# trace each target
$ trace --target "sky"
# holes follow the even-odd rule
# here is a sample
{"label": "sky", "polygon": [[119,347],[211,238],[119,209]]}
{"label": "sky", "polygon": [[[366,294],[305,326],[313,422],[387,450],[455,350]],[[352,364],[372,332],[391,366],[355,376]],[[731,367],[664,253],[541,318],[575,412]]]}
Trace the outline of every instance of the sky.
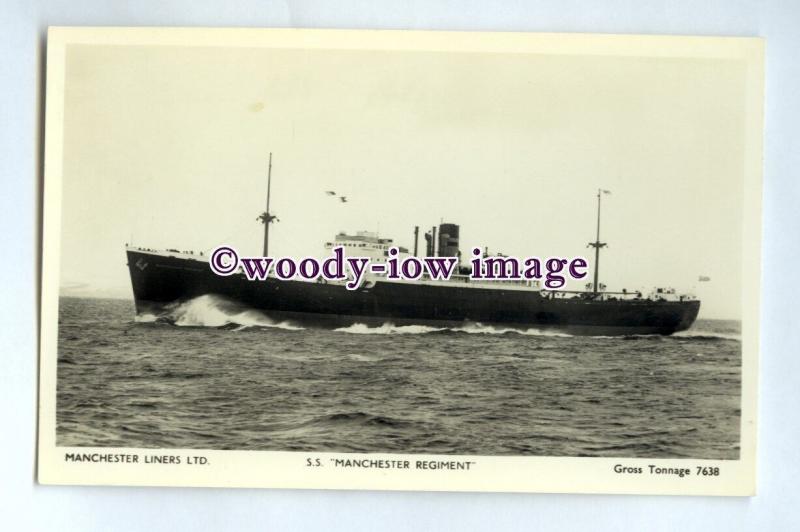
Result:
{"label": "sky", "polygon": [[[403,246],[412,247],[414,225],[424,230],[441,221],[460,224],[462,253],[476,246],[516,256],[592,256],[586,244],[594,239],[598,187],[612,191],[603,197],[601,240],[608,243],[601,256],[600,278],[612,290],[668,286],[695,293],[702,301],[700,318],[739,319],[741,312],[742,221],[745,127],[745,63],[732,59],[362,50],[321,50],[161,46],[71,45],[67,47],[64,111],[61,286],[62,295],[132,298],[124,245],[204,251],[225,243],[252,255],[260,255],[264,227],[255,219],[265,208],[267,160],[272,151],[272,210],[280,219],[270,231],[270,253],[276,256],[324,256],[323,246],[339,231],[373,230]],[[348,197],[347,204],[325,194],[326,189]],[[571,283],[570,289],[581,289],[585,281]]]}

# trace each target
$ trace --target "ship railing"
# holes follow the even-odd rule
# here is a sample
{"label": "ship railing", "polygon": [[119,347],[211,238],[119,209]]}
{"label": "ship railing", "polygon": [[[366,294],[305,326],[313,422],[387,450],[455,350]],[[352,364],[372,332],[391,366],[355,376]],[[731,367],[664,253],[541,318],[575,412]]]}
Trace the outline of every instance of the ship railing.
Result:
{"label": "ship railing", "polygon": [[[468,284],[472,285],[477,284],[492,286],[505,285],[510,285],[523,287],[527,287],[533,289],[538,289],[538,284],[536,281],[526,280],[494,279],[475,279],[468,275],[455,274],[450,277],[448,282],[452,282]],[[420,280],[427,281],[440,281],[432,278],[429,275],[423,274]]]}
{"label": "ship railing", "polygon": [[[588,291],[554,290],[541,290],[541,296],[550,299],[579,299],[599,301],[613,301],[617,300],[632,301],[640,300],[643,301],[671,301],[675,302],[690,301],[697,299],[693,296],[688,294],[654,294],[650,293],[646,295],[640,291],[602,291],[598,292]],[[669,297],[661,297],[665,295]]]}
{"label": "ship railing", "polygon": [[184,250],[180,250],[172,248],[162,249],[151,248],[140,246],[136,246],[125,243],[125,247],[128,249],[145,252],[175,255],[194,256],[204,256],[204,251]]}

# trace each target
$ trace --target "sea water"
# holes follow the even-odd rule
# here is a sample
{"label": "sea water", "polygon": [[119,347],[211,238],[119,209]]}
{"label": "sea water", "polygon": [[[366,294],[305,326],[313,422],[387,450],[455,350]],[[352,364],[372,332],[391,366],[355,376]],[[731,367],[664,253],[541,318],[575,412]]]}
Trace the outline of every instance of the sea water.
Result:
{"label": "sea water", "polygon": [[521,330],[472,323],[456,328],[357,324],[337,330],[314,329],[272,320],[260,312],[209,295],[170,308],[170,325],[148,315],[136,317],[132,300],[60,298],[57,379],[57,445],[76,446],[501,455],[579,456],[738,459],[739,452],[741,345],[738,321],[699,320],[691,330],[671,336],[585,337],[537,329]]}

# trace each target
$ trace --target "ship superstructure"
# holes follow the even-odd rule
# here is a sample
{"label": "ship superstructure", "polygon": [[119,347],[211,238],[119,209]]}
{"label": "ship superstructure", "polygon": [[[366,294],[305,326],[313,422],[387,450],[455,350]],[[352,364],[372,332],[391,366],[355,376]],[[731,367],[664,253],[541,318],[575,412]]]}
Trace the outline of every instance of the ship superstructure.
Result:
{"label": "ship superstructure", "polygon": [[[332,242],[325,242],[325,249],[328,253],[335,247],[339,246],[343,247],[346,253],[352,256],[367,257],[373,262],[385,262],[389,256],[388,249],[394,246],[394,239],[382,238],[376,232],[362,231],[358,231],[353,235],[349,235],[343,231],[339,231]],[[398,257],[408,256],[408,249],[398,245],[399,253]]]}

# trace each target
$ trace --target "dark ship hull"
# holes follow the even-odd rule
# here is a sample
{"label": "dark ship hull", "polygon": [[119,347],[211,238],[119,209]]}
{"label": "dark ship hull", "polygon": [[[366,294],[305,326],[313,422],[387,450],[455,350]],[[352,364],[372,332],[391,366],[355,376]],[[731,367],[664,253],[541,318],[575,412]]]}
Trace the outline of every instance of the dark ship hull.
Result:
{"label": "dark ship hull", "polygon": [[551,328],[571,334],[592,335],[670,334],[688,329],[697,317],[700,301],[602,300],[587,298],[548,298],[535,291],[461,285],[452,281],[444,284],[377,281],[369,287],[350,292],[341,284],[275,280],[249,281],[242,275],[223,277],[214,274],[206,261],[190,257],[128,249],[127,256],[137,313],[158,313],[170,304],[209,294],[218,295],[262,311],[272,319],[288,319],[301,323],[322,326],[337,327],[358,323],[376,325],[390,322],[397,325],[416,324],[442,326],[463,325],[466,321],[520,328]]}

